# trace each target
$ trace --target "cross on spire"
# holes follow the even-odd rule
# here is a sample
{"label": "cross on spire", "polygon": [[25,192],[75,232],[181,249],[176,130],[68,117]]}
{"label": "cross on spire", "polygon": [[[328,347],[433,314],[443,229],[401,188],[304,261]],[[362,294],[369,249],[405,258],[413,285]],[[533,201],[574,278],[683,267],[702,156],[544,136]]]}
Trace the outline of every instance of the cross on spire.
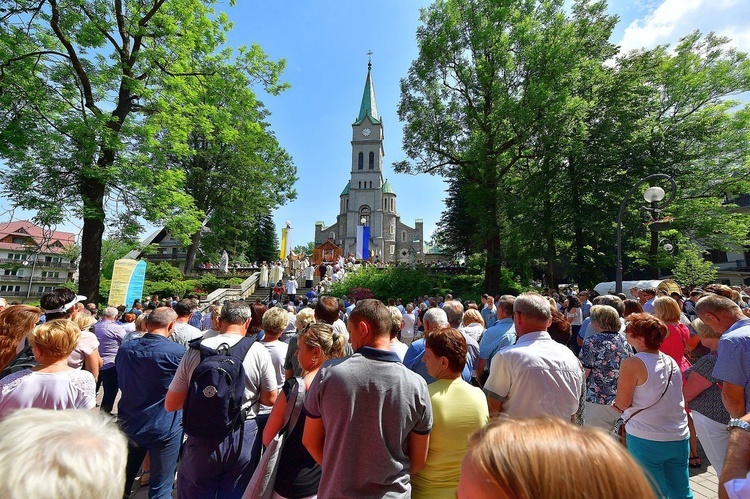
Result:
{"label": "cross on spire", "polygon": [[371,62],[371,57],[373,54],[372,50],[367,50],[369,51],[365,54],[368,56],[368,70],[370,70],[372,65]]}

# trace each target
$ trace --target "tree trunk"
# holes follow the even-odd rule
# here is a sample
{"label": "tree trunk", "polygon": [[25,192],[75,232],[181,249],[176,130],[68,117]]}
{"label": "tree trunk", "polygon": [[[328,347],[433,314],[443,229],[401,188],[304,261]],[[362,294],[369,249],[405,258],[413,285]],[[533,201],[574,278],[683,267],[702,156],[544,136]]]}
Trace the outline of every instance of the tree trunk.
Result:
{"label": "tree trunk", "polygon": [[98,303],[101,268],[102,241],[105,225],[104,200],[106,185],[97,179],[83,179],[81,190],[84,209],[83,214],[83,227],[81,243],[81,257],[79,269],[79,280],[78,293],[87,297],[89,302]]}
{"label": "tree trunk", "polygon": [[195,262],[197,253],[200,243],[202,235],[202,228],[197,231],[191,237],[191,243],[188,248],[186,257],[185,270],[186,274],[191,271],[195,266]]}
{"label": "tree trunk", "polygon": [[499,288],[502,264],[502,250],[501,246],[500,235],[497,233],[490,238],[486,246],[486,258],[484,285],[484,291],[489,294],[494,295],[501,291]]}

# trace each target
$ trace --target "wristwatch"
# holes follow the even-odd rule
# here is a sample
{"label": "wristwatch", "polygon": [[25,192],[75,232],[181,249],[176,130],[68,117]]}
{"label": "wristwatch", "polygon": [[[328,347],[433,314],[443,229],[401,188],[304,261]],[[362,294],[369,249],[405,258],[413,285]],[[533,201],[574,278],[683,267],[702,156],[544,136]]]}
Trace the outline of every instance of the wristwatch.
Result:
{"label": "wristwatch", "polygon": [[729,431],[733,428],[739,428],[745,431],[750,432],[750,423],[744,421],[740,419],[734,418],[730,418],[729,422],[727,426],[727,431]]}

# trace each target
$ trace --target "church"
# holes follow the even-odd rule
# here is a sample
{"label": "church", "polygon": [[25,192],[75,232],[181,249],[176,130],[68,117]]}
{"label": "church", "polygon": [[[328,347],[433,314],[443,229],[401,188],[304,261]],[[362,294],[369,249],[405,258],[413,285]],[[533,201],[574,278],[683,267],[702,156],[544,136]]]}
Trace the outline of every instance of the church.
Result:
{"label": "church", "polygon": [[360,109],[356,120],[352,125],[352,161],[349,181],[341,192],[339,213],[334,224],[327,226],[321,220],[315,223],[315,247],[329,241],[339,247],[345,255],[355,255],[357,228],[362,223],[370,228],[369,248],[372,262],[411,262],[423,259],[423,221],[417,218],[413,227],[403,224],[397,211],[397,197],[389,182],[383,179],[384,136],[382,119],[378,114],[371,72],[372,65],[368,62],[368,70]]}

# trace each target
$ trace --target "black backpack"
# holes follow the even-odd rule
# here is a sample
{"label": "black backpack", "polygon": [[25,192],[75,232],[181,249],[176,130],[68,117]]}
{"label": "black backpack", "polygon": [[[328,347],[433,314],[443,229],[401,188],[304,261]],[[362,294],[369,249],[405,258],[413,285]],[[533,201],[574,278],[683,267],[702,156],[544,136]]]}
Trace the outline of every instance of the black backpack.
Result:
{"label": "black backpack", "polygon": [[245,371],[242,362],[256,339],[252,337],[245,337],[232,347],[225,343],[220,344],[217,350],[201,345],[201,338],[190,341],[189,347],[200,351],[201,361],[192,374],[183,410],[183,427],[186,434],[195,437],[222,440],[239,425],[244,423],[247,414],[242,408],[245,385]]}
{"label": "black backpack", "polygon": [[5,367],[0,374],[0,379],[19,371],[26,369],[30,369],[36,366],[37,362],[33,354],[31,345],[27,344],[25,348],[14,357]]}

